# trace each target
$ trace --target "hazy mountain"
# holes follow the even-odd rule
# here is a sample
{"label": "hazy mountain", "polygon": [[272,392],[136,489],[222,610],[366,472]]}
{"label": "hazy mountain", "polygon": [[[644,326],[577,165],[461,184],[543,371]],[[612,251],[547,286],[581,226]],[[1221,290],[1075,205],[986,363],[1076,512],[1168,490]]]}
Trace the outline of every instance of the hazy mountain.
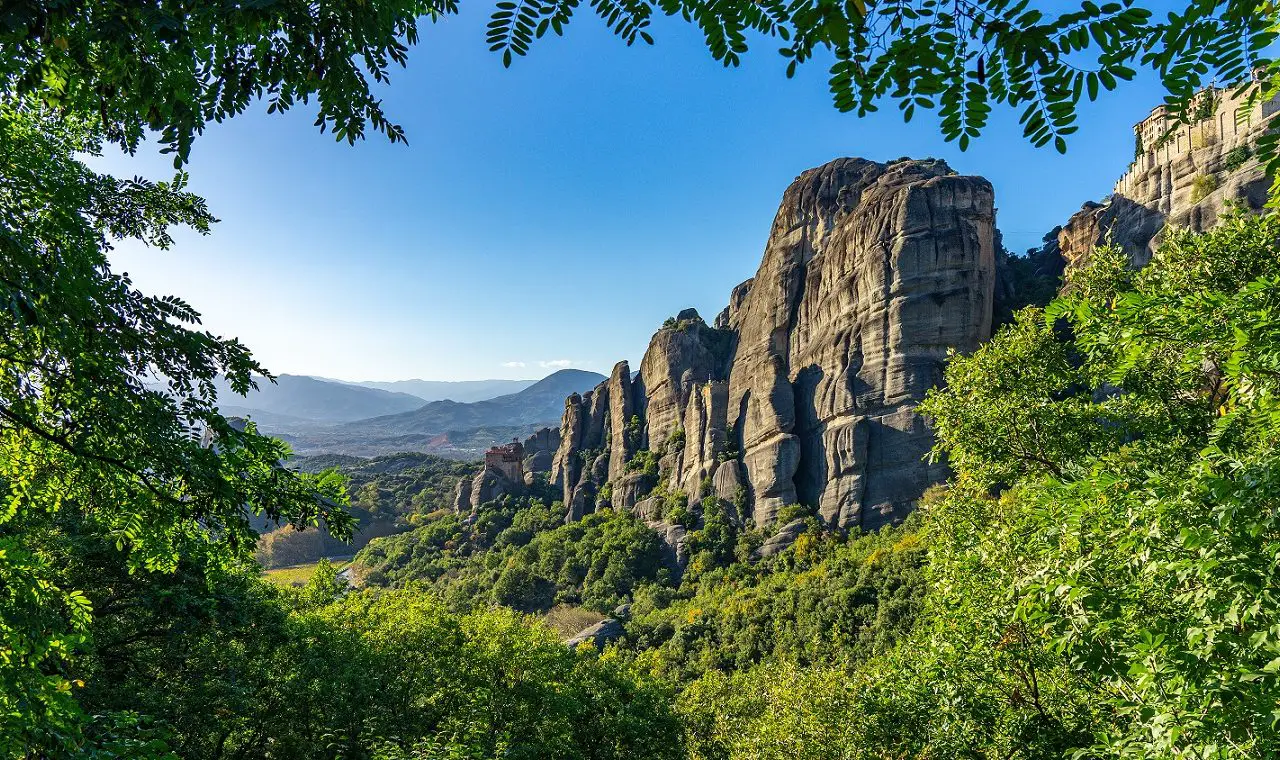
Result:
{"label": "hazy mountain", "polygon": [[565,398],[572,393],[581,393],[593,388],[607,378],[597,373],[575,369],[564,369],[554,373],[518,392],[478,402],[462,403],[450,400],[433,401],[414,410],[352,422],[340,427],[338,431],[353,436],[372,436],[380,438],[390,436],[425,435],[485,427],[541,424],[556,425],[564,410]]}
{"label": "hazy mountain", "polygon": [[425,401],[451,400],[458,402],[476,402],[516,393],[535,384],[537,380],[512,380],[494,379],[459,381],[442,381],[411,379],[395,381],[332,381],[357,386],[411,394]]}
{"label": "hazy mountain", "polygon": [[225,383],[220,382],[218,388],[220,407],[225,414],[250,416],[263,425],[286,429],[296,423],[343,422],[409,411],[422,406],[424,400],[414,395],[323,380],[307,376],[279,375],[275,384],[259,379],[259,389],[244,396],[235,395]]}

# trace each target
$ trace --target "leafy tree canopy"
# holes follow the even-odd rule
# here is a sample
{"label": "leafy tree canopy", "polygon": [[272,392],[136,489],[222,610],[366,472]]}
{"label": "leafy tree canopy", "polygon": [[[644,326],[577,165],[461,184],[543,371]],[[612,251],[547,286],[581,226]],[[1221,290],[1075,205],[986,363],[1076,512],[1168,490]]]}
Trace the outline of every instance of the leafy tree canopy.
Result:
{"label": "leafy tree canopy", "polygon": [[[830,89],[837,108],[865,115],[891,99],[909,120],[917,111],[938,109],[943,135],[965,148],[987,123],[993,104],[1016,108],[1028,140],[1064,151],[1080,105],[1148,67],[1160,76],[1173,101],[1183,103],[1209,82],[1246,82],[1255,69],[1274,87],[1280,71],[1263,53],[1275,38],[1276,6],[1263,0],[1191,0],[1154,11],[1136,0],[1083,3],[1061,14],[1039,10],[1026,0],[599,0],[590,7],[626,44],[654,42],[648,30],[656,12],[697,24],[713,57],[728,66],[739,65],[752,37],[779,42],[789,76],[811,59],[830,61]],[[351,143],[373,130],[401,142],[406,133],[386,115],[370,84],[385,82],[419,38],[419,20],[433,21],[458,11],[456,0],[336,0],[321,3],[275,0],[241,3],[83,1],[11,4],[0,18],[0,80],[8,97],[29,97],[65,112],[95,117],[105,138],[134,150],[147,130],[155,131],[180,167],[205,124],[242,113],[254,100],[266,100],[269,113],[315,101],[316,125]],[[577,9],[578,0],[500,0],[493,13],[486,40],[508,66],[548,32],[561,35]]]}

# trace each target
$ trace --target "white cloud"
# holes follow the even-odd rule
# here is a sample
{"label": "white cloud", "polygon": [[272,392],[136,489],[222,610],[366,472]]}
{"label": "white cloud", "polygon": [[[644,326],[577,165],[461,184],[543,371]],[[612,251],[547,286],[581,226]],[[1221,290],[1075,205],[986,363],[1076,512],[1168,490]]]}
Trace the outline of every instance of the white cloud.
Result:
{"label": "white cloud", "polygon": [[526,363],[522,361],[508,361],[502,363],[502,366],[508,368],[522,368],[526,367]]}
{"label": "white cloud", "polygon": [[557,368],[555,369],[570,367],[573,363],[573,361],[568,359],[557,359],[555,360],[543,360],[539,361],[539,366],[543,368]]}

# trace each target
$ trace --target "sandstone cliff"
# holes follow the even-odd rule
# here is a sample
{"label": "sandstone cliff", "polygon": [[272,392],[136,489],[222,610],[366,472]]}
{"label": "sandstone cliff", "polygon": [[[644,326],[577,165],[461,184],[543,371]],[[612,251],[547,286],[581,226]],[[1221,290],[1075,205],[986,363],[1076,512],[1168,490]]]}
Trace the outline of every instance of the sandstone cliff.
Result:
{"label": "sandstone cliff", "polygon": [[1175,123],[1162,106],[1155,109],[1149,117],[1135,126],[1136,158],[1105,203],[1087,203],[1061,229],[1057,242],[1069,266],[1082,264],[1094,246],[1109,241],[1123,248],[1137,267],[1148,263],[1166,225],[1202,231],[1212,226],[1230,205],[1250,211],[1260,210],[1266,202],[1269,181],[1254,154],[1254,145],[1280,107],[1280,99],[1250,104],[1247,93],[1210,89],[1200,94],[1192,106],[1191,123]]}
{"label": "sandstone cliff", "polygon": [[886,166],[859,160],[840,160],[804,174],[786,192],[761,265],[741,306],[729,321],[740,337],[730,374],[729,408],[734,411],[757,523],[772,521],[781,506],[797,501],[818,507],[821,516],[832,525],[874,527],[904,514],[928,485],[945,476],[940,467],[923,461],[933,439],[912,408],[939,379],[948,350],[970,351],[990,335],[995,272],[993,190],[985,179],[955,176],[943,162],[902,162]]}
{"label": "sandstone cliff", "polygon": [[938,380],[948,351],[970,351],[990,335],[995,274],[993,191],[985,179],[959,176],[941,161],[899,161],[887,165],[859,159],[841,159],[802,174],[785,192],[756,276],[733,290],[728,305],[711,327],[692,309],[674,316],[655,334],[634,378],[625,361],[593,392],[568,397],[550,477],[562,490],[569,521],[604,505],[637,510],[658,521],[663,503],[698,502],[712,495],[739,508],[732,513],[767,525],[789,505],[804,504],[832,526],[872,528],[904,517],[925,488],[945,476],[944,466],[924,461],[933,437],[913,407]]}

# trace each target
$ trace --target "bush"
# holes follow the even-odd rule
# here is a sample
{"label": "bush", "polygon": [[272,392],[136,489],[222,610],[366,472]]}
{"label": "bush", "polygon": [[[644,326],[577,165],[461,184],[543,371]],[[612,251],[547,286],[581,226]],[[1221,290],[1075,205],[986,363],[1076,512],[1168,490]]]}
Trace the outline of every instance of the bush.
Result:
{"label": "bush", "polygon": [[[323,556],[331,540],[319,528],[309,528],[300,531],[288,526],[283,526],[264,535],[259,540],[256,551],[256,559],[264,568],[271,569],[312,562]],[[344,546],[341,542],[333,542],[339,547]]]}
{"label": "bush", "polygon": [[671,433],[666,444],[665,453],[674,453],[683,449],[686,441],[686,435],[683,427],[676,427]]}
{"label": "bush", "polygon": [[647,449],[643,449],[636,452],[626,465],[627,471],[637,472],[641,472],[647,475],[656,477],[659,473],[658,458],[653,452]]}
{"label": "bush", "polygon": [[1219,187],[1219,182],[1217,176],[1213,174],[1200,174],[1193,178],[1192,185],[1191,201],[1194,203],[1204,199]]}
{"label": "bush", "polygon": [[1246,145],[1242,145],[1228,152],[1224,158],[1224,167],[1227,172],[1233,172],[1240,168],[1252,155],[1250,148]]}
{"label": "bush", "polygon": [[779,511],[777,517],[777,521],[780,525],[789,523],[797,519],[810,517],[816,514],[816,509],[812,506],[797,503],[784,506]]}
{"label": "bush", "polygon": [[540,612],[550,609],[555,596],[555,583],[535,573],[525,566],[512,564],[498,578],[492,589],[494,600],[502,605],[518,611],[527,613]]}

